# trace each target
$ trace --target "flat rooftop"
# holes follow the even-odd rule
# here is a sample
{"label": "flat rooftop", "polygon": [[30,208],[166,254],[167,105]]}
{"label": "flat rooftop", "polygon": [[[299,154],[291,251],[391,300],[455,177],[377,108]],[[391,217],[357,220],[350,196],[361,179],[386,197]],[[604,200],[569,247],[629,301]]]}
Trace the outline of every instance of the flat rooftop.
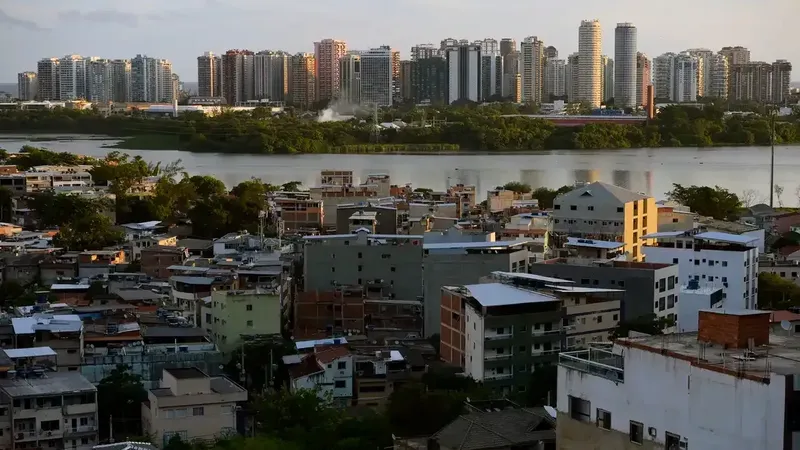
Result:
{"label": "flat rooftop", "polygon": [[625,243],[621,242],[607,241],[594,240],[588,239],[584,239],[573,237],[568,237],[567,246],[602,249],[609,250],[615,250],[619,248],[624,247]]}
{"label": "flat rooftop", "polygon": [[163,369],[166,371],[176,379],[187,379],[206,378],[209,376],[199,369],[192,367],[190,368],[173,368]]}
{"label": "flat rooftop", "polygon": [[486,283],[484,284],[476,284],[463,286],[468,291],[471,296],[483,306],[487,307],[502,306],[548,302],[560,302],[559,298],[545,293],[529,290],[517,288],[503,283]]}
{"label": "flat rooftop", "polygon": [[68,394],[76,394],[82,392],[95,392],[97,388],[78,372],[47,372],[41,378],[26,378],[0,379],[0,387],[11,397],[22,397],[43,396],[70,393]]}

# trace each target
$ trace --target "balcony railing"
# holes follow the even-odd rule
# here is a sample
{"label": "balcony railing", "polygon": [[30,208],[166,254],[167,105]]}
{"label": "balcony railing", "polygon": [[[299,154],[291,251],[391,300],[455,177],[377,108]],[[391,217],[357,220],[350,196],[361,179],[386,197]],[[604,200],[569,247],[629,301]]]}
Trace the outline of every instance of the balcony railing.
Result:
{"label": "balcony railing", "polygon": [[483,359],[487,361],[500,360],[509,359],[513,356],[510,354],[494,354],[490,355],[486,355]]}
{"label": "balcony railing", "polygon": [[85,425],[87,426],[82,426],[67,428],[63,431],[65,435],[70,435],[88,433],[92,433],[97,431],[97,425]]}
{"label": "balcony railing", "polygon": [[509,339],[514,335],[511,333],[506,333],[502,334],[488,335],[485,336],[485,340],[496,340]]}
{"label": "balcony railing", "polygon": [[15,440],[15,441],[19,442],[20,441],[36,439],[38,437],[38,433],[35,431],[16,431],[16,429],[13,433]]}
{"label": "balcony railing", "polygon": [[484,380],[493,381],[500,380],[504,380],[513,378],[513,374],[492,374],[490,375],[486,375],[484,376]]}
{"label": "balcony railing", "polygon": [[611,381],[618,383],[624,382],[624,363],[622,357],[607,350],[596,348],[590,348],[588,349],[570,352],[564,352],[559,354],[559,365],[593,375],[605,378]]}
{"label": "balcony railing", "polygon": [[532,330],[531,333],[532,336],[540,336],[555,335],[562,334],[566,332],[567,327],[563,327],[565,328],[561,328],[552,330]]}

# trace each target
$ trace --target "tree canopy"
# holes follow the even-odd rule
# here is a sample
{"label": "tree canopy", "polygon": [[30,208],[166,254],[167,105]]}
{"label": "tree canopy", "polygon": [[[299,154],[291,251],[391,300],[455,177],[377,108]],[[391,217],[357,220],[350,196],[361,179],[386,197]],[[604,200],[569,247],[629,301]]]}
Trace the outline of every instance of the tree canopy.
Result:
{"label": "tree canopy", "polygon": [[132,373],[129,366],[119,365],[97,384],[98,418],[100,425],[100,436],[108,436],[110,420],[113,420],[113,428],[115,436],[123,438],[132,435],[136,436],[141,435],[141,403],[147,399],[147,395],[139,376]]}
{"label": "tree canopy", "polygon": [[718,186],[713,187],[705,186],[696,186],[694,185],[686,187],[679,184],[673,184],[673,190],[666,193],[668,198],[690,208],[692,212],[705,216],[712,217],[716,219],[723,220],[727,219],[734,215],[742,206],[740,199],[736,194]]}

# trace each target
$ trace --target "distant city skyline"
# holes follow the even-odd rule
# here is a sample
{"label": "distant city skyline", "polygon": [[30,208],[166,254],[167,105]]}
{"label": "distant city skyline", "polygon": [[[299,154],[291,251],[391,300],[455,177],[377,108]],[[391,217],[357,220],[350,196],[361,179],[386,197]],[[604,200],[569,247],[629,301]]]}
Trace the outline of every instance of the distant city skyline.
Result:
{"label": "distant city skyline", "polygon": [[[785,36],[792,36],[791,21],[775,21],[774,17],[794,17],[800,10],[797,0],[768,0],[748,3],[728,0],[674,0],[665,4],[643,5],[639,0],[616,0],[612,2],[573,0],[549,4],[512,0],[502,6],[494,20],[488,20],[486,8],[475,0],[424,2],[415,0],[381,5],[380,15],[363,0],[344,0],[335,4],[328,2],[280,3],[281,20],[271,20],[277,5],[255,0],[174,0],[168,5],[149,0],[126,4],[95,0],[74,0],[61,6],[46,0],[29,0],[0,6],[0,41],[16,43],[1,49],[0,81],[12,83],[20,72],[36,70],[36,63],[42,58],[77,54],[107,58],[131,58],[138,54],[172,61],[174,71],[185,81],[197,81],[197,57],[208,51],[223,53],[228,49],[283,50],[293,53],[314,51],[314,43],[327,38],[347,41],[347,48],[362,50],[387,45],[401,52],[402,59],[409,59],[411,46],[438,42],[448,37],[471,40],[514,38],[518,43],[528,36],[536,36],[564,56],[578,51],[578,27],[582,20],[598,19],[602,27],[602,54],[614,56],[614,27],[621,22],[633,22],[638,29],[638,50],[652,58],[667,52],[678,52],[692,48],[707,48],[715,52],[726,46],[744,46],[751,50],[752,60],[769,62],[782,59],[800,63],[800,48]],[[459,20],[451,20],[455,10]],[[509,7],[516,13],[507,14]]]}

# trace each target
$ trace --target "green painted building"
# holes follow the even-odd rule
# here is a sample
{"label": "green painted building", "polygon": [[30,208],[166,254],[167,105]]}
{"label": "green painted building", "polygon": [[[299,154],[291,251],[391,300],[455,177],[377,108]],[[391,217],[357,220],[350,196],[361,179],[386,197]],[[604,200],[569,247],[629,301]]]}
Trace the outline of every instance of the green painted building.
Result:
{"label": "green painted building", "polygon": [[213,291],[209,307],[204,308],[204,328],[210,331],[210,336],[223,353],[228,353],[241,344],[241,335],[269,335],[281,333],[281,300],[277,289],[260,289],[220,291]]}

